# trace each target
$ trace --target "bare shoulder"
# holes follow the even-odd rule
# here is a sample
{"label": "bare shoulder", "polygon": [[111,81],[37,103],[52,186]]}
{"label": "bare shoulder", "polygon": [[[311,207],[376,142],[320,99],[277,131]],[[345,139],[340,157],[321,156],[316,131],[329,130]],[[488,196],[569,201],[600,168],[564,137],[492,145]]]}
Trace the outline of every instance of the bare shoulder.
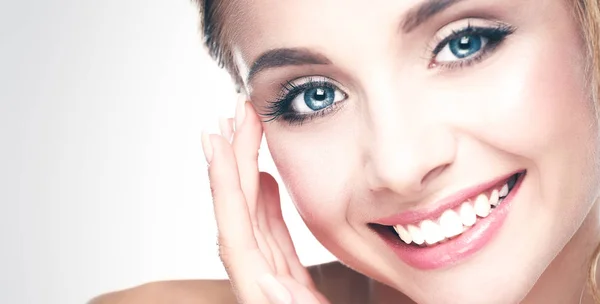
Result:
{"label": "bare shoulder", "polygon": [[182,281],[166,281],[149,283],[129,289],[108,293],[97,297],[91,300],[88,304],[193,304],[211,304],[215,303],[224,304],[235,304],[236,300],[234,295],[227,280],[186,280]]}
{"label": "bare shoulder", "polygon": [[[105,294],[92,300],[87,304],[206,304],[236,304],[236,299],[228,280],[187,280],[185,281],[169,281],[149,283],[129,289]],[[307,268],[317,288],[331,303],[358,304],[370,303],[379,296],[373,294],[370,287],[373,282],[368,278],[352,270],[339,262],[333,262],[309,267]],[[398,302],[401,297],[394,296],[394,303],[410,303],[402,301]]]}
{"label": "bare shoulder", "polygon": [[[200,304],[208,303],[235,304],[236,299],[228,280],[187,280],[183,281],[166,281],[149,283],[132,288],[108,293],[92,299],[88,304],[185,304],[189,303]],[[341,294],[344,298],[350,289],[347,284],[353,282],[354,290],[360,283],[360,278],[339,262],[325,264],[307,267],[318,289],[329,299],[334,303],[338,303],[337,299]]]}
{"label": "bare shoulder", "polygon": [[325,297],[329,299],[332,304],[342,303],[347,304],[362,304],[367,303],[390,304],[416,304],[409,297],[392,288],[377,282],[370,278],[365,276],[338,262],[324,264],[310,267],[308,269],[316,286]]}

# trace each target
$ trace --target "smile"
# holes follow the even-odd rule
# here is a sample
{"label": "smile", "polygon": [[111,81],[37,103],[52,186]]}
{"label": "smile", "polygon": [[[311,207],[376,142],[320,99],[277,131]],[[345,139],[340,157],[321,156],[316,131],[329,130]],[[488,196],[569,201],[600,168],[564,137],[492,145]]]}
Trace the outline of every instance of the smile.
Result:
{"label": "smile", "polygon": [[506,182],[484,193],[480,193],[475,197],[469,199],[461,204],[458,208],[446,210],[439,218],[432,220],[425,220],[418,223],[407,225],[398,225],[392,226],[399,238],[407,244],[424,245],[433,245],[437,243],[443,242],[459,235],[475,225],[479,219],[487,217],[508,195],[515,185],[519,174],[515,174]]}
{"label": "smile", "polygon": [[378,220],[375,224],[370,225],[393,249],[402,260],[415,267],[423,269],[433,269],[451,265],[479,250],[493,237],[504,221],[508,212],[510,204],[525,176],[525,171],[519,171],[508,176],[497,179],[460,192],[439,202],[434,209],[422,211],[409,211],[387,218]]}

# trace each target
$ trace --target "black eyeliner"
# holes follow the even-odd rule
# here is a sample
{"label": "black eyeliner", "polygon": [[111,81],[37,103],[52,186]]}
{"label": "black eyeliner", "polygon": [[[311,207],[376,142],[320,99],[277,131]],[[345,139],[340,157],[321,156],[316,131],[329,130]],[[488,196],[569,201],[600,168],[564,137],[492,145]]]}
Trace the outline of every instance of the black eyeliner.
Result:
{"label": "black eyeliner", "polygon": [[502,25],[490,27],[476,27],[469,25],[466,28],[456,31],[439,42],[432,52],[433,55],[437,55],[449,42],[455,39],[468,35],[475,35],[482,36],[488,38],[492,42],[496,42],[500,41],[510,34],[514,33],[515,28],[507,25]]}
{"label": "black eyeliner", "polygon": [[340,90],[337,86],[330,82],[322,79],[315,80],[314,78],[308,78],[304,83],[297,85],[290,81],[280,84],[282,88],[278,98],[273,101],[268,102],[265,113],[261,113],[261,115],[269,118],[263,122],[270,122],[281,118],[291,124],[301,124],[304,120],[323,115],[328,109],[333,107],[334,105],[328,107],[328,108],[308,114],[303,114],[291,113],[290,109],[292,101],[301,94],[309,89],[326,87],[335,90]]}
{"label": "black eyeliner", "polygon": [[[507,36],[515,32],[517,28],[504,24],[500,24],[488,27],[474,26],[469,24],[464,28],[459,30],[455,30],[449,35],[440,41],[432,51],[431,67],[437,67],[451,69],[472,65],[482,60],[504,41]],[[290,109],[295,98],[308,90],[315,88],[329,88],[335,90],[339,90],[339,88],[325,77],[309,77],[301,84],[295,84],[292,80],[281,84],[281,90],[278,97],[273,101],[267,102],[266,112],[259,114],[267,119],[263,122],[271,122],[280,119],[291,125],[300,125],[306,121],[327,115],[337,107],[337,102],[323,109],[307,114],[299,114]],[[451,41],[468,35],[485,37],[488,41],[484,48],[474,56],[464,59],[450,62],[434,63],[435,58]]]}

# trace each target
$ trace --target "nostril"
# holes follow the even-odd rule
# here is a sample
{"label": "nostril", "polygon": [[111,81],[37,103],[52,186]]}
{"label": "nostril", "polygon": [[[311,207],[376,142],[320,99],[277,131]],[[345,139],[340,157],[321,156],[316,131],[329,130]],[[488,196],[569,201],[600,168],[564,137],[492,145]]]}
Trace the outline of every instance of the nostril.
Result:
{"label": "nostril", "polygon": [[421,181],[421,185],[423,186],[427,184],[430,181],[434,179],[440,175],[450,166],[449,164],[445,164],[437,167],[430,171],[425,175]]}
{"label": "nostril", "polygon": [[363,158],[365,169],[366,179],[372,192],[389,191],[403,195],[412,195],[416,193],[420,193],[449,167],[454,162],[456,154],[456,144],[452,134],[442,128],[428,130],[411,130],[409,134],[384,132],[370,142],[369,146],[365,148]]}
{"label": "nostril", "polygon": [[443,173],[449,166],[449,164],[445,164],[428,171],[417,168],[410,168],[394,166],[393,164],[389,164],[386,166],[376,167],[371,162],[366,168],[367,173],[366,178],[371,190],[376,192],[381,191],[387,191],[387,190],[405,195],[409,195],[422,192],[427,186],[431,182]]}

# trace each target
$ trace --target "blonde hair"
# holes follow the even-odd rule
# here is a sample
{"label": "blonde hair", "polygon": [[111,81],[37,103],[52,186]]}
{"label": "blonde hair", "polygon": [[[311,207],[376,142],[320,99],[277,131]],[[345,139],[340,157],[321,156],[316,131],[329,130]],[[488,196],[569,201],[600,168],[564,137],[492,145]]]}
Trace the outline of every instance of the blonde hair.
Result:
{"label": "blonde hair", "polygon": [[[592,98],[598,108],[600,88],[600,0],[576,0],[574,5],[575,11],[581,25],[582,33],[587,45],[587,56],[589,63],[590,70],[587,70],[588,74],[591,93]],[[590,262],[587,279],[588,289],[591,290],[591,294],[595,302],[600,304],[600,291],[598,287],[596,278],[598,262],[600,258],[600,242],[593,253]]]}

